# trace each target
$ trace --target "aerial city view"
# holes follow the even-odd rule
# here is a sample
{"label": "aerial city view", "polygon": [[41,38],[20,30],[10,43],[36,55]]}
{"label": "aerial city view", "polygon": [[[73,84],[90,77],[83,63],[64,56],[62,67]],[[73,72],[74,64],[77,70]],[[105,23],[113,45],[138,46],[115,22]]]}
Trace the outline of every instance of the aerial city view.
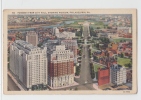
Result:
{"label": "aerial city view", "polygon": [[111,91],[128,90],[132,90],[132,14],[45,14],[43,15],[8,15],[8,33],[7,37],[8,41],[7,47],[8,53],[8,66],[7,79],[8,77],[7,87],[8,91],[56,91],[62,90],[66,91],[93,90]]}

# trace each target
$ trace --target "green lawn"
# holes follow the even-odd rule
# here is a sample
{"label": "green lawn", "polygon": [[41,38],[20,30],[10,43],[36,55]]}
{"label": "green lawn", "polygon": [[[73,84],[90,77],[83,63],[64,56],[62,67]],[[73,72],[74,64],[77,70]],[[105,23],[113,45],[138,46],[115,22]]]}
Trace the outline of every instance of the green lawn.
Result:
{"label": "green lawn", "polygon": [[99,71],[98,70],[98,68],[103,68],[103,66],[96,64],[94,64],[95,70],[96,68],[95,72]]}
{"label": "green lawn", "polygon": [[122,58],[118,57],[117,62],[119,65],[125,66],[125,64],[127,64],[131,62],[132,61],[128,58]]}
{"label": "green lawn", "polygon": [[102,22],[97,22],[93,21],[94,24],[89,25],[95,29],[98,27],[103,28],[104,28],[104,23]]}
{"label": "green lawn", "polygon": [[133,39],[129,38],[116,38],[118,39],[113,39],[114,42],[120,42],[122,39],[122,41],[126,40],[127,41],[131,41]]}
{"label": "green lawn", "polygon": [[79,22],[83,23],[83,21],[75,21],[74,23],[66,24],[66,26],[81,26],[78,24]]}

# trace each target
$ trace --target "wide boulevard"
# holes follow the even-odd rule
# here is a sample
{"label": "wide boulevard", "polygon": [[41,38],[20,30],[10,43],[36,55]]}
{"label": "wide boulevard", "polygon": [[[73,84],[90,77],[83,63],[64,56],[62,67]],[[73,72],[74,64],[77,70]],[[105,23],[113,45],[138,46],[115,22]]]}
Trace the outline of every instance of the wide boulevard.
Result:
{"label": "wide boulevard", "polygon": [[89,55],[88,50],[87,40],[90,33],[89,32],[89,25],[86,21],[83,25],[83,34],[84,42],[82,50],[82,56],[81,63],[80,78],[79,79],[75,79],[79,84],[80,86],[81,84],[82,89],[84,87],[89,90],[93,90],[94,88],[93,87],[93,83],[90,73],[90,65],[89,67],[90,63],[90,59]]}

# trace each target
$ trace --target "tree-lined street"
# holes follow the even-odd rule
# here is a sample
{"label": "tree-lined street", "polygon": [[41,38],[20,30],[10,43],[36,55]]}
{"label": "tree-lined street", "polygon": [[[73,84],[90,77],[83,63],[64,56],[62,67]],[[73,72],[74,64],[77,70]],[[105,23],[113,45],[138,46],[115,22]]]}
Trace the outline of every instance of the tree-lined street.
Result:
{"label": "tree-lined street", "polygon": [[95,89],[93,87],[93,81],[90,74],[90,59],[88,49],[87,41],[89,34],[89,25],[86,21],[83,25],[83,30],[82,34],[83,32],[84,42],[82,50],[81,66],[80,74],[80,78],[79,79],[75,79],[79,84],[81,87],[81,88],[85,88],[91,90]]}

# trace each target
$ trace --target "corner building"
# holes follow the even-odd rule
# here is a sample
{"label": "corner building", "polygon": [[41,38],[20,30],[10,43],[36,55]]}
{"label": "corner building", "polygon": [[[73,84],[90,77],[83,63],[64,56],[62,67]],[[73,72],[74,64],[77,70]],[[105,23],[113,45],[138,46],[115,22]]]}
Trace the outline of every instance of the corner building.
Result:
{"label": "corner building", "polygon": [[49,76],[48,80],[49,79],[48,83],[50,87],[55,88],[59,87],[68,86],[74,83],[74,57],[73,52],[69,51],[71,50],[66,50],[65,45],[59,45],[55,46],[52,46],[52,48],[49,48],[48,54],[49,58],[49,70],[48,74],[49,72]]}
{"label": "corner building", "polygon": [[122,66],[117,64],[113,64],[110,68],[110,80],[112,84],[116,85],[120,85],[126,83],[126,68]]}
{"label": "corner building", "polygon": [[98,71],[98,86],[100,86],[105,85],[110,83],[110,69],[107,67],[103,68],[99,68]]}
{"label": "corner building", "polygon": [[36,86],[43,85],[47,85],[47,73],[48,75],[47,59],[46,48],[39,48],[31,44],[21,40],[16,40],[10,47],[10,69],[15,76],[16,76],[17,80],[18,80],[28,89],[34,88],[33,87],[33,86],[38,87]]}

